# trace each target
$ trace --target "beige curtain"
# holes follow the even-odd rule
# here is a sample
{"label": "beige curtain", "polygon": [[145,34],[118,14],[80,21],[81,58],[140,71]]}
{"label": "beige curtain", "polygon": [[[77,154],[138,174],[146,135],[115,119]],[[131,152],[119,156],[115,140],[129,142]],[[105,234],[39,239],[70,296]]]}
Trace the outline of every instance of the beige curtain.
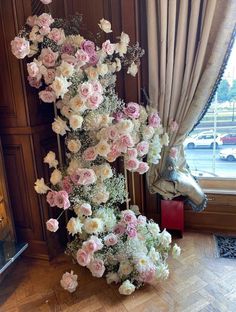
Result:
{"label": "beige curtain", "polygon": [[[149,96],[151,105],[157,109],[164,125],[170,136],[170,147],[176,146],[178,153],[174,161],[168,156],[169,150],[165,149],[161,162],[157,165],[152,166],[148,176],[149,189],[151,193],[159,193],[165,197],[171,199],[176,196],[183,195],[188,197],[194,209],[199,211],[205,207],[205,197],[201,189],[186,167],[182,143],[186,136],[198,119],[208,100],[220,71],[235,25],[236,15],[236,0],[147,0],[148,57],[149,65]],[[179,124],[179,129],[175,132],[169,133],[169,125],[173,119]]]}

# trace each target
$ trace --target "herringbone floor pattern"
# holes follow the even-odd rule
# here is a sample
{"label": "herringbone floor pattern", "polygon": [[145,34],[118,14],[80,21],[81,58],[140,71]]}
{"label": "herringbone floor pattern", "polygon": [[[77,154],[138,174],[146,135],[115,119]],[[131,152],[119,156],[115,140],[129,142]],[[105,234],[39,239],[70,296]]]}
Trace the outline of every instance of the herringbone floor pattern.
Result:
{"label": "herringbone floor pattern", "polygon": [[[93,278],[87,270],[74,265],[63,255],[50,263],[23,259],[16,266],[14,270],[0,285],[0,312],[35,312],[39,311],[92,312],[196,312],[236,312],[236,260],[221,259],[215,257],[214,241],[211,234],[185,233],[183,239],[177,240],[182,249],[182,256],[177,260],[169,259],[171,277],[166,281],[142,288],[129,297],[124,297],[118,294],[117,287],[107,285],[105,280]],[[59,282],[62,273],[72,268],[79,276],[79,287],[75,294],[70,294],[61,289]]]}

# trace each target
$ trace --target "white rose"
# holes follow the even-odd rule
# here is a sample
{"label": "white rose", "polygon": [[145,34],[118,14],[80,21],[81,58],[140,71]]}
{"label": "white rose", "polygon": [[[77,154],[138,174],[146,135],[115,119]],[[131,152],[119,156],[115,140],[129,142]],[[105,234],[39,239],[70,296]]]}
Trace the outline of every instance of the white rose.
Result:
{"label": "white rose", "polygon": [[153,223],[148,223],[147,227],[149,231],[153,236],[155,238],[157,238],[160,232],[160,228],[159,228],[158,224],[151,222]]}
{"label": "white rose", "polygon": [[63,60],[61,64],[58,68],[59,71],[61,75],[65,77],[69,77],[73,75],[74,71],[74,66],[64,61]]}
{"label": "white rose", "polygon": [[135,290],[135,286],[128,280],[126,280],[126,282],[125,280],[119,288],[119,293],[123,295],[128,295],[132,294]]}
{"label": "white rose", "polygon": [[131,120],[121,120],[116,126],[119,132],[119,133],[123,134],[124,133],[129,133],[133,131],[134,127],[134,125]]}
{"label": "white rose", "polygon": [[44,163],[47,163],[51,169],[52,167],[56,168],[58,164],[58,161],[56,160],[56,156],[54,152],[50,151],[49,151],[47,155],[44,158]]}
{"label": "white rose", "polygon": [[80,150],[81,146],[81,144],[80,140],[76,139],[72,139],[67,142],[67,146],[70,152],[75,153],[76,153]]}
{"label": "white rose", "polygon": [[151,248],[148,255],[149,255],[150,258],[154,264],[159,262],[160,260],[160,255],[158,251],[156,251],[154,247],[151,247]]}
{"label": "white rose", "polygon": [[158,236],[160,244],[165,248],[168,248],[171,243],[172,239],[170,233],[167,232],[166,229],[162,231]]}
{"label": "white rose", "polygon": [[38,179],[36,180],[34,188],[37,193],[40,194],[44,194],[49,190],[51,189],[45,184],[44,179],[45,178],[40,178],[42,179]]}
{"label": "white rose", "polygon": [[108,65],[106,64],[102,64],[97,67],[98,68],[98,72],[102,77],[106,75],[108,72]]}
{"label": "white rose", "polygon": [[101,219],[99,218],[87,218],[84,223],[84,230],[89,234],[95,234],[99,233],[103,231],[103,223]]}
{"label": "white rose", "polygon": [[124,44],[128,45],[130,41],[129,35],[123,32],[122,31],[120,38],[120,42],[124,43]]}
{"label": "white rose", "polygon": [[113,283],[113,282],[117,284],[119,281],[120,283],[120,279],[118,274],[114,272],[109,272],[106,276],[107,284],[109,284]]}
{"label": "white rose", "polygon": [[100,24],[98,24],[101,30],[102,30],[106,33],[110,33],[112,32],[111,27],[111,23],[107,20],[105,20],[104,18],[100,20]]}
{"label": "white rose", "polygon": [[60,117],[56,117],[58,118],[55,118],[53,123],[52,124],[52,130],[56,133],[62,135],[62,136],[66,134],[66,131],[70,131],[70,130],[67,126],[66,121],[63,121]]}
{"label": "white rose", "polygon": [[153,136],[155,131],[153,127],[151,126],[145,126],[142,130],[143,139],[146,140],[150,140]]}
{"label": "white rose", "polygon": [[69,105],[72,110],[77,113],[83,113],[86,109],[86,107],[82,99],[78,96],[78,95],[74,97],[70,100]]}
{"label": "white rose", "polygon": [[81,128],[83,121],[83,117],[79,115],[71,115],[69,119],[70,127],[74,130]]}
{"label": "white rose", "polygon": [[121,62],[119,58],[115,58],[116,64],[116,70],[118,73],[121,69]]}
{"label": "white rose", "polygon": [[124,43],[121,42],[116,44],[116,48],[115,49],[117,53],[119,53],[120,56],[123,57],[125,53],[126,55],[127,51],[127,45]]}
{"label": "white rose", "polygon": [[62,178],[62,174],[60,170],[56,169],[55,168],[51,175],[50,180],[50,182],[54,185],[59,184],[57,183],[61,182]]}
{"label": "white rose", "polygon": [[70,175],[74,173],[76,169],[80,168],[81,165],[79,161],[75,159],[72,159],[69,164],[68,168],[67,169],[67,173]]}
{"label": "white rose", "polygon": [[104,188],[98,188],[96,191],[96,193],[92,198],[93,203],[97,204],[106,203],[108,201],[110,193],[109,195],[109,192]]}
{"label": "white rose", "polygon": [[108,141],[102,140],[96,145],[96,150],[97,154],[103,157],[106,157],[107,155],[110,151],[110,145],[106,142]]}
{"label": "white rose", "polygon": [[172,253],[173,258],[175,258],[175,259],[179,257],[181,253],[181,248],[176,244],[173,246]]}
{"label": "white rose", "polygon": [[164,133],[161,138],[161,144],[165,146],[168,146],[169,142],[169,137],[167,133]]}
{"label": "white rose", "polygon": [[135,77],[138,71],[138,67],[133,61],[132,63],[128,68],[127,73],[134,77]]}
{"label": "white rose", "polygon": [[129,261],[121,261],[118,272],[119,276],[126,276],[130,274],[133,270],[133,266],[131,265]]}
{"label": "white rose", "polygon": [[156,279],[164,279],[164,280],[168,278],[169,274],[168,266],[167,265],[163,263],[159,263],[156,267]]}
{"label": "white rose", "polygon": [[81,219],[77,218],[72,217],[67,224],[67,229],[70,235],[71,233],[72,235],[73,236],[78,233],[82,233],[82,229],[83,225],[80,220]]}
{"label": "white rose", "polygon": [[113,173],[110,165],[108,163],[100,166],[99,166],[97,171],[99,176],[100,176],[102,180],[108,179],[112,177],[113,175]]}
{"label": "white rose", "polygon": [[71,82],[68,82],[66,78],[62,76],[58,77],[56,77],[51,86],[55,93],[57,98],[61,97],[62,99],[67,92],[68,92],[68,88],[71,84]]}

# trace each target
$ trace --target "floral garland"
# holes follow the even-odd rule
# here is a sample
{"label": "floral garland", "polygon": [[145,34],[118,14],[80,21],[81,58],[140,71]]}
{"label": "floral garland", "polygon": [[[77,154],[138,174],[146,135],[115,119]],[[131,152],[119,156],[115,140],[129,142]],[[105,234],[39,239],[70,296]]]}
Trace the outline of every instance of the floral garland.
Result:
{"label": "floral garland", "polygon": [[[74,215],[66,226],[73,239],[68,245],[67,252],[71,254],[81,266],[87,267],[95,277],[101,277],[105,275],[108,283],[121,283],[119,290],[120,294],[128,295],[145,283],[167,278],[169,273],[166,261],[171,247],[171,235],[165,230],[161,232],[158,225],[140,214],[138,207],[134,205],[120,212],[119,206],[128,198],[124,176],[116,173],[110,164],[120,157],[124,157],[124,165],[127,170],[143,174],[149,170],[149,164],[158,164],[162,145],[168,146],[168,135],[164,132],[157,112],[133,102],[126,104],[115,94],[116,73],[126,66],[128,74],[135,76],[138,70],[139,60],[143,53],[138,44],[130,46],[130,38],[126,33],[122,32],[117,43],[112,43],[107,39],[100,47],[91,40],[87,40],[78,33],[79,16],[73,18],[73,25],[61,19],[54,19],[50,14],[44,13],[39,16],[30,16],[20,34],[11,42],[12,52],[18,59],[29,58],[27,65],[29,85],[38,89],[39,98],[45,103],[52,103],[56,108],[56,115],[51,129],[59,136],[65,136],[66,154],[66,164],[59,163],[54,152],[50,151],[43,160],[52,170],[50,180],[51,185],[46,185],[42,177],[35,182],[35,189],[38,194],[46,194],[47,203],[52,207],[56,206],[63,211],[72,210]],[[67,272],[62,276],[61,285],[70,292],[74,292],[78,284],[76,274]],[[59,229],[58,218],[48,220],[46,224],[48,231],[55,232]],[[108,34],[112,32],[110,21],[102,19],[98,25],[102,31]],[[180,255],[180,248],[176,244],[173,248],[173,256]],[[40,0],[45,4],[49,4],[52,0]]]}

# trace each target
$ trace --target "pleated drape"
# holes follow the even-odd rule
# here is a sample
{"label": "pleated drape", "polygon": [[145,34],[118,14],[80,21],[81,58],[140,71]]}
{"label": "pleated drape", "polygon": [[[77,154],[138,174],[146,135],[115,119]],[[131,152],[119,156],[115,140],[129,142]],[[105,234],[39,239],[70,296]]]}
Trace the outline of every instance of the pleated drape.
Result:
{"label": "pleated drape", "polygon": [[[174,164],[175,178],[166,178],[166,161],[170,150],[166,149],[159,164],[152,166],[148,176],[148,182],[151,193],[161,193],[166,199],[181,195],[188,196],[196,210],[201,210],[205,204],[205,197],[202,191],[187,169],[182,144],[186,136],[198,119],[208,100],[220,71],[235,25],[236,15],[236,0],[147,0],[147,24],[149,76],[149,95],[151,105],[157,109],[161,118],[166,131],[170,134],[170,148],[174,146],[179,150]],[[169,126],[174,119],[179,124],[179,128],[176,132],[169,133]]]}

